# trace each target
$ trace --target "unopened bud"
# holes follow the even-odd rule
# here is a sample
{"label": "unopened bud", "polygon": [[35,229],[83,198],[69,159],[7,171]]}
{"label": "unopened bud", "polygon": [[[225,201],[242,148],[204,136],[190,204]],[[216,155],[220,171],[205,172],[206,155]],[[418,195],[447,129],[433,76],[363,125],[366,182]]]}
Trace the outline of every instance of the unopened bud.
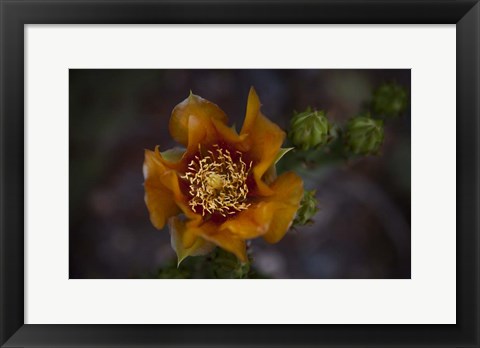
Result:
{"label": "unopened bud", "polygon": [[312,218],[318,210],[318,202],[315,196],[316,192],[315,189],[311,191],[305,191],[298,210],[294,221],[294,225],[305,225],[312,222]]}
{"label": "unopened bud", "polygon": [[378,153],[379,148],[383,142],[384,137],[383,122],[382,120],[377,120],[364,116],[356,117],[350,120],[347,125],[346,138],[347,145],[353,153],[365,155]]}
{"label": "unopened bud", "polygon": [[307,110],[301,113],[295,113],[291,121],[290,126],[289,136],[293,144],[297,147],[303,150],[308,150],[311,148],[320,146],[326,144],[329,139],[329,132],[330,126],[324,111],[311,110],[311,108],[307,108]]}
{"label": "unopened bud", "polygon": [[406,109],[408,101],[407,91],[404,87],[399,85],[395,83],[384,83],[374,92],[372,102],[372,110],[375,115],[390,117],[397,117]]}

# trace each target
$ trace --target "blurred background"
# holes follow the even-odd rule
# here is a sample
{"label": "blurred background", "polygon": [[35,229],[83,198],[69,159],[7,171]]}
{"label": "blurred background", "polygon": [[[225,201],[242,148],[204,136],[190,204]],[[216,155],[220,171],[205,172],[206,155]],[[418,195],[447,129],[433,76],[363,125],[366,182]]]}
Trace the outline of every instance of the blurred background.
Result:
{"label": "blurred background", "polygon": [[[175,258],[167,228],[159,232],[151,224],[144,200],[142,167],[145,149],[153,149],[158,144],[163,151],[176,145],[168,132],[168,121],[173,107],[186,98],[190,90],[220,106],[229,116],[230,122],[240,129],[243,121],[249,88],[254,85],[262,102],[262,112],[286,131],[294,110],[302,111],[309,107],[325,110],[330,121],[343,124],[362,110],[374,90],[382,83],[394,81],[410,90],[410,70],[96,70],[72,69],[69,81],[69,187],[70,198],[69,265],[70,278],[136,278],[152,273]],[[269,245],[259,238],[251,244],[257,269],[271,278],[411,278],[410,248],[411,234],[410,222],[411,202],[410,178],[411,150],[411,120],[409,106],[402,117],[388,119],[385,123],[385,139],[379,155],[327,164],[301,173],[307,190],[315,189],[320,208],[312,225],[290,230],[279,244]]]}

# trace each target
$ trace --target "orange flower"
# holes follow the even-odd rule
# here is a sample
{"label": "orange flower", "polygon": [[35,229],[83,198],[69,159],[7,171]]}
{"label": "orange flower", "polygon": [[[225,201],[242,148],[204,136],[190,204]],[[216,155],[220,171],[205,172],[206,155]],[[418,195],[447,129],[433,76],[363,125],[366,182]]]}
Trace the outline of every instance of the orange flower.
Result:
{"label": "orange flower", "polygon": [[168,221],[172,244],[180,262],[188,256],[206,254],[217,246],[235,254],[243,262],[247,261],[245,241],[262,236],[268,243],[275,243],[281,240],[291,225],[303,195],[303,183],[300,177],[290,171],[277,177],[274,165],[287,150],[281,148],[286,134],[260,112],[260,101],[253,87],[249,93],[244,124],[239,134],[227,125],[227,116],[218,106],[198,96],[192,94],[173,109],[169,125],[170,134],[186,149],[175,148],[161,153],[156,146],[155,151],[145,150],[145,160],[143,168],[145,180],[145,200],[152,224],[158,229],[162,229]]}

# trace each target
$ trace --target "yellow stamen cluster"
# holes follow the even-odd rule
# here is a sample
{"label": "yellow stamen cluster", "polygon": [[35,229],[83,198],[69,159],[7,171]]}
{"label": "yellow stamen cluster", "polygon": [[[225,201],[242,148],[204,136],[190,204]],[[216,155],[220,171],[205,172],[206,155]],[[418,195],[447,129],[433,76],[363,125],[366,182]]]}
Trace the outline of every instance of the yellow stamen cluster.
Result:
{"label": "yellow stamen cluster", "polygon": [[251,205],[245,202],[248,192],[246,181],[252,162],[248,166],[242,159],[242,153],[237,150],[238,158],[235,162],[232,158],[231,154],[228,150],[220,148],[218,145],[214,145],[212,150],[207,151],[208,155],[204,156],[200,155],[200,145],[199,148],[199,155],[189,163],[187,172],[182,178],[187,180],[190,183],[189,192],[192,197],[189,202],[190,206],[195,213],[198,208],[202,208],[202,215],[218,213],[225,217],[229,214],[233,214],[246,209]]}

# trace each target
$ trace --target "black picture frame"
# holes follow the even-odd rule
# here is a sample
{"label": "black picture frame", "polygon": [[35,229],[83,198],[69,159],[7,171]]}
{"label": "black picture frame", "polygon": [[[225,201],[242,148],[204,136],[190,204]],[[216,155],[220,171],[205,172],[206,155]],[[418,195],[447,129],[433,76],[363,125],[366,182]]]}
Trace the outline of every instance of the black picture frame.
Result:
{"label": "black picture frame", "polygon": [[[249,346],[305,346],[326,347],[383,346],[387,347],[416,346],[479,347],[479,233],[477,216],[479,205],[478,167],[480,58],[480,5],[478,0],[400,1],[379,0],[313,1],[299,0],[275,1],[236,0],[210,1],[153,1],[115,0],[91,1],[45,0],[1,0],[1,116],[0,120],[1,140],[1,217],[1,274],[0,343],[2,347],[65,346],[87,347],[94,346],[230,346],[234,347]],[[457,93],[456,126],[457,138],[457,265],[457,324],[453,325],[30,325],[24,324],[24,55],[24,25],[29,24],[102,24],[205,23],[272,24],[315,23],[336,24],[456,24]]]}

